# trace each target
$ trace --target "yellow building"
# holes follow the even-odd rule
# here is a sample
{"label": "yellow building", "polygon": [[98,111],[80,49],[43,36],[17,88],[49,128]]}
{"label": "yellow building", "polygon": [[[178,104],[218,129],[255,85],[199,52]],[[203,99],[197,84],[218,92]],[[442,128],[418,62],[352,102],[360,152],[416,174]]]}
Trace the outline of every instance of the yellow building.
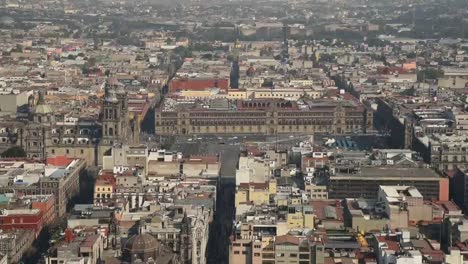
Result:
{"label": "yellow building", "polygon": [[210,99],[217,98],[238,99],[247,99],[255,92],[251,91],[241,90],[237,89],[233,89],[229,90],[227,94],[216,88],[212,88],[214,89],[198,90],[183,90],[178,92],[178,95],[184,98],[189,99]]}
{"label": "yellow building", "polygon": [[235,199],[235,203],[236,207],[243,203],[251,203],[255,205],[269,204],[270,191],[269,190],[269,183],[241,183],[238,187],[236,191]]}
{"label": "yellow building", "polygon": [[290,205],[298,205],[302,204],[302,200],[301,197],[291,197],[290,200]]}
{"label": "yellow building", "polygon": [[317,185],[310,183],[306,183],[305,187],[305,191],[308,197],[309,198],[315,200],[327,200],[328,198],[328,193],[327,186],[323,185]]}
{"label": "yellow building", "polygon": [[239,89],[233,90],[232,89],[228,91],[227,99],[247,99],[249,94],[248,93],[247,91],[243,90],[237,90]]}
{"label": "yellow building", "polygon": [[303,228],[303,225],[304,221],[302,212],[296,212],[292,213],[288,213],[287,216],[287,225],[288,229],[301,228]]}
{"label": "yellow building", "polygon": [[319,90],[316,90],[312,88],[281,88],[275,89],[259,88],[252,91],[252,97],[255,99],[281,99],[288,98],[297,100],[298,99],[306,96],[310,98],[317,99],[322,97],[323,91]]}
{"label": "yellow building", "polygon": [[276,179],[270,179],[269,184],[269,194],[272,195],[276,195],[277,191],[277,184]]}
{"label": "yellow building", "polygon": [[289,202],[287,197],[281,197],[277,196],[275,200],[276,202],[276,206],[288,206],[288,204]]}
{"label": "yellow building", "polygon": [[[229,263],[241,264],[245,264],[249,263],[254,264],[271,263],[275,262],[262,262],[265,261],[269,261],[264,258],[262,253],[267,246],[271,244],[274,237],[270,236],[261,236],[260,239],[253,239],[249,238],[243,239],[237,239],[233,241],[230,245],[229,250]],[[270,253],[270,258],[274,259],[274,255]]]}
{"label": "yellow building", "polygon": [[105,201],[111,198],[114,191],[114,187],[112,183],[108,181],[104,180],[97,180],[95,185],[94,194],[94,199],[96,202]]}
{"label": "yellow building", "polygon": [[242,189],[238,189],[237,191],[236,189],[235,200],[235,206],[238,207],[239,207],[239,205],[243,203],[247,203],[248,201],[248,190]]}
{"label": "yellow building", "polygon": [[220,98],[225,98],[226,96],[227,95],[217,94],[219,93],[219,89],[208,89],[206,90],[183,90],[179,92],[178,92],[181,97],[195,99],[211,98],[215,97]]}
{"label": "yellow building", "polygon": [[287,221],[287,229],[304,228],[308,228],[313,229],[314,227],[314,217],[311,206],[304,206],[301,205],[297,206],[291,206],[288,208]]}

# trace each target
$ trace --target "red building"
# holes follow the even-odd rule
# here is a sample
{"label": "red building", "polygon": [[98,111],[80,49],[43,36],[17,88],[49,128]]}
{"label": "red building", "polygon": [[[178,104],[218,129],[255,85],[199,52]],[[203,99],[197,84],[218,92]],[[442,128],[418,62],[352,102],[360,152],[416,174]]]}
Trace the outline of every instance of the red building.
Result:
{"label": "red building", "polygon": [[65,167],[69,165],[74,159],[66,157],[67,156],[54,156],[52,157],[48,157],[47,160],[47,164],[50,165],[61,167]]}
{"label": "red building", "polygon": [[229,78],[212,78],[208,79],[186,78],[175,78],[170,81],[169,86],[169,92],[172,93],[184,90],[200,91],[212,88],[218,88],[227,92],[229,85]]}
{"label": "red building", "polygon": [[115,190],[116,186],[116,180],[115,176],[113,172],[108,170],[101,170],[98,177],[97,181],[103,181],[107,182],[112,185],[112,186]]}
{"label": "red building", "polygon": [[36,238],[41,231],[44,224],[43,212],[39,209],[14,209],[12,210],[2,210],[0,216],[0,229],[3,230],[26,229],[35,231]]}
{"label": "red building", "polygon": [[43,219],[44,225],[50,224],[54,222],[56,220],[55,201],[55,197],[52,193],[51,195],[36,195],[31,197],[32,201],[31,206],[32,209],[40,209],[43,214]]}

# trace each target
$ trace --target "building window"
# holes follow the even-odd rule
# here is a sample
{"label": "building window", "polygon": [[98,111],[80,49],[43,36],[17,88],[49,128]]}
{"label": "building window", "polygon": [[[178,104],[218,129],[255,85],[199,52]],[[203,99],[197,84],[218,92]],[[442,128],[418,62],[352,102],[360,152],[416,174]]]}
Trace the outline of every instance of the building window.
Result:
{"label": "building window", "polygon": [[51,149],[51,153],[54,154],[55,154],[55,149]]}
{"label": "building window", "polygon": [[67,150],[66,148],[66,154],[69,154],[70,153],[68,148]]}

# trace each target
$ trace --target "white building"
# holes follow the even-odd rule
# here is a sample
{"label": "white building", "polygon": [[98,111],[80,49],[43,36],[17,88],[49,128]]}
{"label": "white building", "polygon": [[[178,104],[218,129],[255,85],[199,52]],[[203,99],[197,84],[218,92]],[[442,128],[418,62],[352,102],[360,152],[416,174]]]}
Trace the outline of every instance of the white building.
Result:
{"label": "white building", "polygon": [[271,175],[270,163],[269,161],[259,157],[247,156],[249,157],[240,157],[239,162],[239,167],[236,171],[236,185],[238,186],[242,183],[262,183],[267,182]]}

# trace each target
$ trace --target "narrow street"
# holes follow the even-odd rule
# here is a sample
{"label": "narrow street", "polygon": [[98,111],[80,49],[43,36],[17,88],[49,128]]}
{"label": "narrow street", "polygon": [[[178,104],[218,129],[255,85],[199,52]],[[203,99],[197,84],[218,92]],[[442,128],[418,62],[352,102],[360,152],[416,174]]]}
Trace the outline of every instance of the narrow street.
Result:
{"label": "narrow street", "polygon": [[211,224],[210,229],[209,239],[207,247],[207,262],[210,264],[229,264],[229,238],[232,232],[232,227],[234,216],[235,175],[238,164],[240,152],[240,144],[219,144],[224,141],[215,137],[211,138],[206,137],[195,141],[184,139],[177,140],[171,147],[171,151],[179,151],[188,155],[198,155],[219,154],[221,160],[220,177],[220,183],[217,191],[216,210],[214,220]]}
{"label": "narrow street", "polygon": [[232,225],[234,217],[235,174],[238,163],[240,150],[239,151],[239,146],[234,146],[213,144],[208,147],[209,150],[213,150],[219,153],[221,158],[221,175],[220,186],[217,192],[217,199],[215,217],[210,229],[210,235],[208,245],[208,251],[207,262],[210,264],[229,264],[229,238],[232,232]]}
{"label": "narrow street", "polygon": [[231,235],[232,227],[232,220],[234,216],[234,195],[235,187],[233,183],[229,182],[230,183],[222,183],[220,190],[218,190],[216,211],[215,218],[210,228],[210,234],[207,253],[207,260],[208,264],[229,264],[229,236]]}

